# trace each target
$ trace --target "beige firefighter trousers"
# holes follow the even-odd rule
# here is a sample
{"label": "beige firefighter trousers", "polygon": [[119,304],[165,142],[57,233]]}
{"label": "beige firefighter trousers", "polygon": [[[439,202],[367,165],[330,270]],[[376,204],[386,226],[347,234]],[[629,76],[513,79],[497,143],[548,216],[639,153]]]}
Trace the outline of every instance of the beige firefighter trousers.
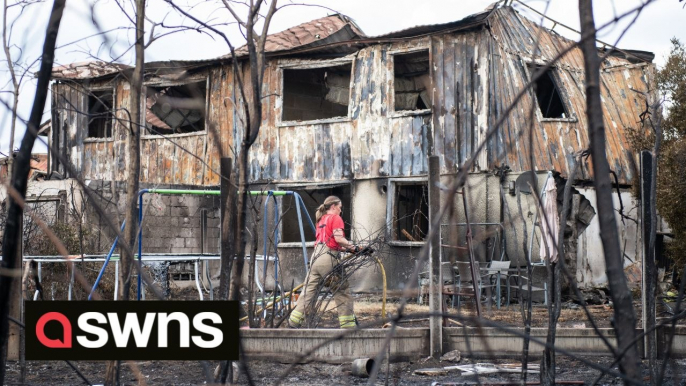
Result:
{"label": "beige firefighter trousers", "polygon": [[[305,316],[305,310],[313,301],[313,297],[317,295],[317,287],[322,280],[332,271],[339,262],[334,256],[338,256],[339,252],[330,249],[324,244],[319,244],[315,246],[309,273],[306,279],[306,283],[295,308],[291,313],[290,320],[291,326],[300,326]],[[341,328],[355,328],[355,319],[353,311],[354,302],[349,289],[349,284],[347,280],[339,277],[335,278],[333,283],[329,286],[333,292],[333,297],[335,302]]]}

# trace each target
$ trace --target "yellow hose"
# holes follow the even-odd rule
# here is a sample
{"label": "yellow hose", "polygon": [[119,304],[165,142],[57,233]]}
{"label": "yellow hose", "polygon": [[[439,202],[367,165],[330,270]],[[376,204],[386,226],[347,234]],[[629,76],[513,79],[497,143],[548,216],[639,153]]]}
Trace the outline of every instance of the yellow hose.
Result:
{"label": "yellow hose", "polygon": [[[284,296],[288,296],[290,301],[291,296],[290,296],[292,292],[294,292],[298,290],[304,286],[304,282],[293,289],[294,290],[285,293]],[[265,310],[265,309],[269,309],[274,306],[274,302],[270,302],[264,307],[260,309],[255,312],[256,314]],[[249,316],[246,316],[240,319],[239,318],[239,322],[247,321],[248,317]],[[281,297],[277,297],[278,300]]]}
{"label": "yellow hose", "polygon": [[386,302],[387,290],[386,277],[385,270],[382,263],[381,262],[376,256],[375,259],[380,269],[382,275],[383,283],[383,290],[382,311],[382,319],[386,319]]}

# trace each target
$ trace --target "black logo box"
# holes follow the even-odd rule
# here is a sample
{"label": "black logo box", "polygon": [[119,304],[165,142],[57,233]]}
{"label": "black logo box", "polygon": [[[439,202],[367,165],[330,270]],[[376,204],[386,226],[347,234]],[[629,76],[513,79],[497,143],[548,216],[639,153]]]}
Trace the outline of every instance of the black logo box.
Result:
{"label": "black logo box", "polygon": [[[237,301],[36,301],[25,302],[26,348],[26,360],[239,360],[238,342],[239,336],[239,307]],[[76,337],[83,334],[92,340],[96,340],[96,335],[85,333],[78,328],[78,317],[87,312],[99,312],[107,317],[108,313],[118,313],[120,326],[123,326],[127,313],[137,313],[139,324],[142,328],[147,313],[164,313],[181,312],[189,318],[190,336],[199,335],[206,340],[212,339],[211,335],[198,332],[193,326],[193,317],[202,312],[213,312],[221,316],[222,324],[215,324],[206,319],[203,324],[221,329],[223,336],[223,342],[216,348],[200,348],[194,345],[192,337],[188,348],[179,347],[180,324],[175,321],[168,323],[168,348],[157,348],[158,334],[158,314],[155,320],[146,348],[137,348],[131,334],[126,348],[117,348],[109,324],[99,324],[90,319],[89,324],[104,328],[108,334],[108,342],[102,348],[85,348],[80,346]],[[68,318],[72,327],[72,348],[49,348],[39,342],[36,329],[38,319],[49,312],[59,312]],[[60,322],[50,321],[44,327],[47,338],[62,340],[64,333]]]}

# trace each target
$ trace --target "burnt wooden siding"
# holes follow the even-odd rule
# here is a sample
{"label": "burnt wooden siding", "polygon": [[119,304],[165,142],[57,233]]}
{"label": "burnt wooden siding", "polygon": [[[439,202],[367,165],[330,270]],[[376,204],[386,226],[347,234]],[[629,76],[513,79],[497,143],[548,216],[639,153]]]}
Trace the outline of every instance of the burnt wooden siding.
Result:
{"label": "burnt wooden siding", "polygon": [[[390,109],[393,78],[392,53],[428,49],[428,39],[419,39],[414,41],[397,44],[378,45],[360,50],[357,54],[342,60],[352,62],[352,84],[350,95],[348,116],[331,123],[325,120],[284,125],[280,121],[282,107],[280,102],[282,67],[300,68],[321,64],[317,60],[295,59],[284,59],[271,64],[266,71],[270,90],[262,90],[271,96],[268,103],[275,109],[265,109],[271,114],[263,122],[261,148],[251,154],[253,161],[252,176],[254,180],[304,181],[346,180],[390,176],[409,176],[426,174],[427,135],[431,125],[426,115],[394,114]],[[279,157],[267,157],[268,151]]]}
{"label": "burnt wooden siding", "polygon": [[83,160],[83,139],[84,133],[82,128],[87,128],[87,116],[81,112],[87,111],[87,98],[84,98],[83,87],[78,83],[69,82],[65,83],[54,83],[53,88],[53,110],[51,137],[51,143],[58,151],[60,157],[52,157],[56,160],[51,163],[51,171],[57,172],[66,178],[74,177],[65,166],[65,162],[73,165],[79,171]]}
{"label": "burnt wooden siding", "polygon": [[[440,156],[442,173],[452,173],[477,151],[491,129],[528,81],[527,62],[544,63],[574,43],[520,16],[508,6],[494,10],[485,25],[468,30],[374,44],[346,57],[327,60],[303,58],[273,58],[269,60],[262,85],[263,101],[262,128],[250,154],[250,179],[255,182],[309,182],[426,175],[432,136],[434,153]],[[566,176],[570,168],[569,160],[575,152],[588,147],[582,52],[574,47],[553,69],[571,119],[542,119],[533,92],[527,92],[489,140],[470,171],[486,171],[506,164],[515,172],[532,169],[555,170]],[[242,141],[245,118],[240,95],[231,64],[215,63],[194,75],[208,78],[206,132],[163,137],[147,135],[142,138],[141,183],[213,186],[219,185],[219,159],[221,155],[236,158]],[[117,123],[111,140],[87,140],[87,118],[72,107],[85,111],[87,102],[82,86],[75,82],[57,82],[53,87],[53,142],[84,178],[98,180],[124,180],[127,161],[125,141],[130,88],[121,78],[114,78]],[[645,92],[653,82],[654,64],[633,65],[623,59],[609,57],[604,60],[601,77],[607,139],[607,155],[611,166],[624,184],[630,182],[634,175],[625,130],[636,126],[645,102],[638,91]],[[341,119],[290,123],[281,123],[283,68],[304,68],[344,62],[353,64],[348,116]],[[393,54],[430,50],[433,110],[423,113],[393,112]],[[244,62],[240,67],[246,81],[246,98],[250,99],[249,68]],[[587,159],[578,178],[592,179]],[[51,168],[66,174],[59,162],[51,162]]]}
{"label": "burnt wooden siding", "polygon": [[[436,152],[442,159],[442,172],[453,172],[476,152],[483,139],[488,128],[488,109],[487,100],[496,97],[488,92],[489,80],[488,65],[491,60],[489,53],[489,42],[487,34],[482,30],[437,36],[432,39],[432,52],[434,95],[434,118],[435,136],[434,141]],[[471,171],[487,170],[491,166],[486,163],[485,151],[483,150]]]}
{"label": "burnt wooden siding", "polygon": [[[489,142],[488,150],[489,168],[506,164],[516,171],[531,170],[531,151],[537,170],[556,170],[566,176],[571,169],[569,161],[575,152],[589,147],[585,109],[585,95],[583,55],[579,48],[573,48],[556,64],[554,71],[567,109],[574,119],[567,120],[541,119],[533,92],[528,92],[508,116],[501,129]],[[528,82],[526,63],[531,61],[546,62],[551,60],[568,47],[575,43],[537,25],[508,8],[502,8],[495,11],[489,20],[490,45],[489,126],[494,124],[502,115],[506,107],[512,103],[516,95]],[[629,183],[635,175],[632,166],[632,155],[626,135],[626,128],[638,126],[639,117],[645,104],[639,92],[647,92],[653,82],[654,64],[631,65],[625,60],[609,57],[603,61],[601,72],[601,92],[604,103],[604,124],[608,141],[606,149],[607,157],[611,167],[618,175],[620,182]],[[592,169],[587,157],[577,178],[592,179]],[[530,141],[529,132],[534,136]]]}

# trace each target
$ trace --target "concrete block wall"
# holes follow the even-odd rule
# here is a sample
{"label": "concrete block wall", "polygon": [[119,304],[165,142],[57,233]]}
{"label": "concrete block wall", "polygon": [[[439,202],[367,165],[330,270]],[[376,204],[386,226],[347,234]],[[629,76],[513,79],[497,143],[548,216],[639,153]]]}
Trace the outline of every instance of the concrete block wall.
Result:
{"label": "concrete block wall", "polygon": [[[219,197],[211,196],[169,195],[147,194],[144,197],[144,218],[142,227],[144,246],[144,251],[152,253],[219,253]],[[203,251],[203,244],[201,227],[202,218],[201,213],[204,209],[207,213],[207,223],[205,239],[205,248]]]}
{"label": "concrete block wall", "polygon": [[[219,253],[219,196],[172,195],[146,194],[143,201],[144,206],[142,232],[143,240],[143,251],[149,253],[203,253],[203,244],[201,226],[201,213],[204,209],[207,213],[207,222],[204,253]],[[106,181],[92,181],[90,185],[101,197],[99,203],[104,208],[107,215],[115,224],[121,224],[125,216],[126,202],[126,185],[117,181],[113,189],[111,183]],[[91,208],[88,222],[99,227],[102,232],[112,239],[113,233],[103,224],[107,223]],[[176,186],[155,186],[155,188],[185,188]],[[102,248],[109,248],[109,245],[103,245]]]}

